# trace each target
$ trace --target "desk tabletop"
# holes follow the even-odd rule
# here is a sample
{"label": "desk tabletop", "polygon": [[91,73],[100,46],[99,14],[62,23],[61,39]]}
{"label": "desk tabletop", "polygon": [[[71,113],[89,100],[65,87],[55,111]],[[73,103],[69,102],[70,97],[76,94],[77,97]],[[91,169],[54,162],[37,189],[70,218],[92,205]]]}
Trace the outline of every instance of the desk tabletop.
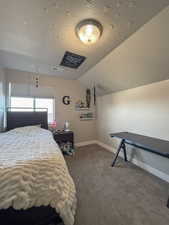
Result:
{"label": "desk tabletop", "polygon": [[126,143],[134,145],[136,145],[136,147],[145,148],[143,149],[149,150],[155,153],[160,154],[164,156],[169,157],[169,141],[164,140],[147,136],[137,134],[128,132],[121,132],[119,133],[113,133],[109,135],[112,137],[116,137],[121,139],[125,139]]}

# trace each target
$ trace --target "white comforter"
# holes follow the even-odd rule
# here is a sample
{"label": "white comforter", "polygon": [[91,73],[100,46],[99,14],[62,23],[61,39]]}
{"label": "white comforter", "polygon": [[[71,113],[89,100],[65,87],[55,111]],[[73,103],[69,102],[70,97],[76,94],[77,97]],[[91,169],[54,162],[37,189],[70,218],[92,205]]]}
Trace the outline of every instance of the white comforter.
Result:
{"label": "white comforter", "polygon": [[75,187],[72,179],[69,174],[65,161],[59,148],[53,139],[51,132],[34,126],[28,127],[18,128],[2,134],[0,134],[0,209],[6,209],[11,206],[16,209],[27,209],[33,206],[45,206],[49,205],[56,209],[57,213],[59,213],[66,225],[73,225],[76,205],[76,198]]}

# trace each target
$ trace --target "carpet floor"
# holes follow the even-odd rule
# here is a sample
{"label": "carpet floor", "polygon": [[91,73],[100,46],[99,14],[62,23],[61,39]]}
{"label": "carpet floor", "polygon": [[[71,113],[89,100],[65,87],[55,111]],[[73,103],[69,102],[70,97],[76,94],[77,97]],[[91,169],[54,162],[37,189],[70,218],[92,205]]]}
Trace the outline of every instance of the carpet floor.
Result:
{"label": "carpet floor", "polygon": [[169,225],[169,209],[166,207],[167,199],[169,195],[169,184],[130,163],[125,163],[120,159],[114,168],[110,167],[112,160],[112,153],[106,151],[98,145],[92,145],[78,148],[74,157],[66,157],[66,159],[70,173],[74,180],[77,190],[78,204],[76,216],[75,221],[76,219],[75,225]]}

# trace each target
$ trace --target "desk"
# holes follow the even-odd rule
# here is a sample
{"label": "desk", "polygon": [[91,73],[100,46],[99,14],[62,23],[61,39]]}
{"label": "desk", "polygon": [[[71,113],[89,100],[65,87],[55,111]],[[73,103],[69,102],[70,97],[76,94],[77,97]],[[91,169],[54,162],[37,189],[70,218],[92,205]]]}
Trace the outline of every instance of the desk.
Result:
{"label": "desk", "polygon": [[[121,150],[123,150],[124,156],[124,160],[127,161],[126,146],[125,144],[128,144],[143,150],[151,152],[167,158],[169,158],[169,141],[164,140],[150,137],[127,132],[122,132],[118,133],[113,133],[109,135],[113,138],[114,137],[121,139],[118,149],[115,155],[115,157],[112,163],[112,167],[114,167],[119,154]],[[169,207],[169,199],[168,202],[167,207]]]}

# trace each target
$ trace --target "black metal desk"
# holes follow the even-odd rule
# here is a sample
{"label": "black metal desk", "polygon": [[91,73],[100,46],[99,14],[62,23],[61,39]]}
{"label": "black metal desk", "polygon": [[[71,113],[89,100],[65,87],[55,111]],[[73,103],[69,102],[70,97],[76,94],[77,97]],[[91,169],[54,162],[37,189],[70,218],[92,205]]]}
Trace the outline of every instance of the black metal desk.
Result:
{"label": "black metal desk", "polygon": [[[126,146],[125,144],[128,144],[141,149],[147,151],[157,154],[164,157],[169,158],[169,141],[164,140],[150,137],[127,132],[121,132],[119,133],[113,133],[109,135],[113,138],[114,137],[122,139],[119,145],[119,146],[112,164],[112,166],[113,168],[115,164],[118,156],[121,150],[123,150],[124,156],[124,160],[127,161]],[[169,207],[169,199],[168,202],[167,207]]]}

